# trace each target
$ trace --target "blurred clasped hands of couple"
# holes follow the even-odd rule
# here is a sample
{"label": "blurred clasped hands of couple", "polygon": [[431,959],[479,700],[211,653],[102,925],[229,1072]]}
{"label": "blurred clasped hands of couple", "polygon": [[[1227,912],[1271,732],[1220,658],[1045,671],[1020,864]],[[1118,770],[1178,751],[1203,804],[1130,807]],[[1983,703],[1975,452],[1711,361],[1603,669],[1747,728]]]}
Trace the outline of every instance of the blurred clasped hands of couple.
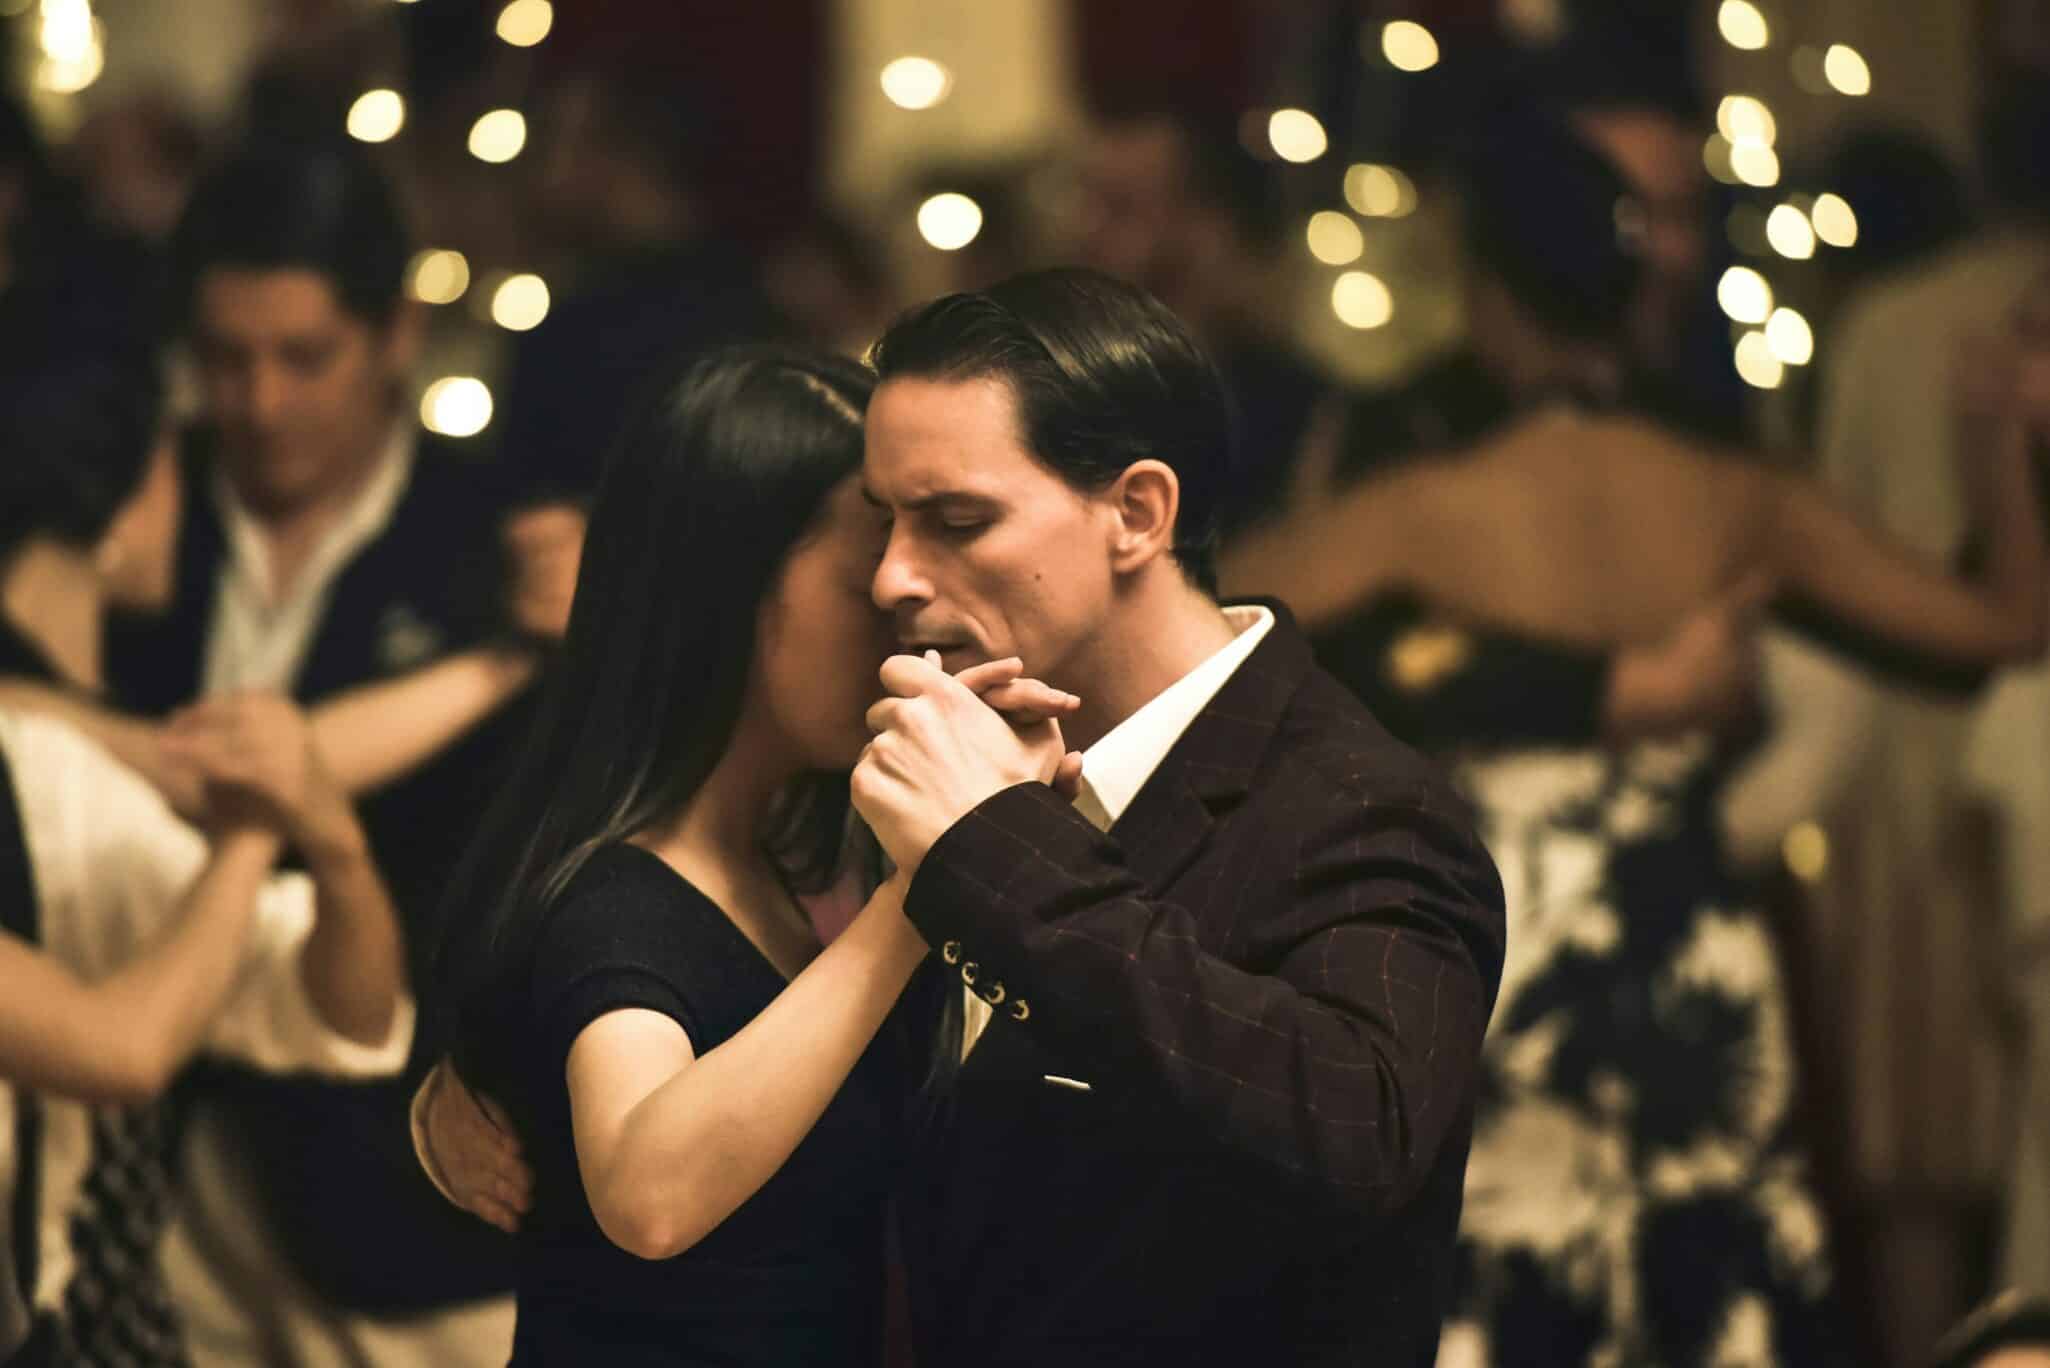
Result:
{"label": "blurred clasped hands of couple", "polygon": [[322,758],[307,714],[289,698],[274,692],[235,692],[208,697],[172,714],[160,727],[160,753],[172,782],[163,785],[166,797],[184,817],[210,832],[253,829],[267,831],[308,853],[360,840],[349,798]]}

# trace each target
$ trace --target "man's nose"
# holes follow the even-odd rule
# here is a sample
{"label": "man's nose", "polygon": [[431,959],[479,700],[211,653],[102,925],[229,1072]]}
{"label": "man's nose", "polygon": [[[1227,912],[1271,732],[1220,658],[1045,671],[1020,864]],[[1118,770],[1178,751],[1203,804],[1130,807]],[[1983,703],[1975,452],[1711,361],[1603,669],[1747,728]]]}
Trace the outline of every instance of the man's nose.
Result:
{"label": "man's nose", "polygon": [[930,580],[918,563],[904,537],[894,530],[872,580],[872,597],[877,606],[886,612],[895,612],[903,606],[929,601],[933,596]]}
{"label": "man's nose", "polygon": [[283,417],[288,406],[288,384],[284,376],[274,367],[259,365],[252,368],[247,378],[244,394],[247,419],[252,426],[262,429],[273,427]]}

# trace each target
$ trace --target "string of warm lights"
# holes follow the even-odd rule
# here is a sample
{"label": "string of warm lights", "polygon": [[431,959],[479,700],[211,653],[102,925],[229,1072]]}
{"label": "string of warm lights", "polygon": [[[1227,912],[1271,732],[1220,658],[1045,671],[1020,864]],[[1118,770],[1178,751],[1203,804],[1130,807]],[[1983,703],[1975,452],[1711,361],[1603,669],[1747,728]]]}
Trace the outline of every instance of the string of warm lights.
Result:
{"label": "string of warm lights", "polygon": [[[914,115],[935,108],[952,94],[954,75],[944,63],[925,55],[909,54],[892,59],[881,68],[878,79],[881,92],[891,105]],[[984,220],[982,208],[971,196],[955,191],[937,191],[919,204],[914,220],[921,238],[935,250],[950,252],[965,248],[979,236]]]}
{"label": "string of warm lights", "polygon": [[[1415,212],[1418,201],[1416,186],[1404,172],[1392,166],[1357,162],[1346,167],[1341,184],[1343,201],[1350,213],[1335,208],[1314,211],[1305,226],[1305,241],[1314,260],[1328,267],[1350,267],[1365,254],[1366,236],[1359,219],[1397,219]],[[1441,58],[1437,38],[1422,24],[1405,18],[1361,27],[1359,49],[1361,60],[1405,75],[1428,71]],[[1371,271],[1355,268],[1341,271],[1332,282],[1329,304],[1338,320],[1351,329],[1370,330],[1386,326],[1395,316],[1395,298],[1387,282]],[[1330,148],[1326,130],[1311,112],[1285,107],[1265,116],[1265,141],[1275,157],[1295,165],[1320,160]],[[1259,130],[1255,119],[1248,132]]]}
{"label": "string of warm lights", "polygon": [[[1770,281],[1751,265],[1730,266],[1718,284],[1718,302],[1734,326],[1734,364],[1741,379],[1755,388],[1771,390],[1784,383],[1786,367],[1809,365],[1814,353],[1814,335],[1807,318],[1791,307],[1776,304]],[[1813,259],[1819,245],[1839,249],[1854,246],[1859,229],[1853,207],[1837,193],[1792,194],[1762,213],[1756,204],[1740,205],[1730,218],[1732,243],[1746,256],[1775,255],[1791,263]],[[1703,149],[1708,174],[1723,183],[1768,191],[1780,183],[1780,163],[1775,147],[1778,121],[1758,97],[1734,92],[1719,101],[1716,130]],[[1858,98],[1871,92],[1871,73],[1862,55],[1848,44],[1838,43],[1821,50],[1809,45],[1796,46],[1790,58],[1794,83],[1809,94]],[[1716,18],[1721,39],[1742,53],[1763,52],[1772,46],[1772,27],[1767,15],[1754,0],[1722,0]]]}
{"label": "string of warm lights", "polygon": [[[482,378],[448,374],[426,385],[420,400],[420,420],[431,432],[452,437],[473,437],[488,427],[495,408],[492,393]],[[538,273],[518,272],[489,281],[488,302],[477,312],[511,333],[529,331],[545,320],[552,300],[545,280]],[[470,292],[473,281],[469,261],[456,249],[437,247],[421,250],[409,264],[404,285],[411,298],[432,306],[454,305]],[[406,125],[406,102],[400,90],[379,87],[364,91],[351,105],[344,121],[348,135],[360,141],[377,145],[399,137]],[[466,147],[471,156],[494,166],[511,162],[524,151],[528,134],[525,115],[516,108],[495,108],[480,115],[470,127]],[[551,0],[510,0],[500,11],[493,28],[497,38],[514,48],[531,48],[545,40],[555,24]],[[393,0],[408,5],[416,0]]]}

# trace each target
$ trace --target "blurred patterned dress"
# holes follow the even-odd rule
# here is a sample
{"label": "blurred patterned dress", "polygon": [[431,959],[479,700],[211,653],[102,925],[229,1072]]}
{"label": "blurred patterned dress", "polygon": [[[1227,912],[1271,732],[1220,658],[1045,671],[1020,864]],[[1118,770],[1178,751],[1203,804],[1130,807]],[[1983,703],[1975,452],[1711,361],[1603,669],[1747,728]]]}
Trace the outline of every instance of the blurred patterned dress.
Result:
{"label": "blurred patterned dress", "polygon": [[1487,1042],[1458,1257],[1457,1285],[1440,1352],[1440,1368],[1527,1365],[1802,1365],[1843,1361],[1831,1299],[1824,1221],[1790,1131],[1794,1060],[1778,962],[1767,922],[1720,874],[1712,802],[1719,771],[1706,740],[1609,750],[1592,743],[1603,669],[1584,669],[1581,701],[1556,688],[1559,670],[1534,668],[1529,649],[1432,620],[1416,603],[1387,599],[1320,637],[1319,655],[1398,735],[1442,756],[1473,803],[1508,893],[1508,958]]}

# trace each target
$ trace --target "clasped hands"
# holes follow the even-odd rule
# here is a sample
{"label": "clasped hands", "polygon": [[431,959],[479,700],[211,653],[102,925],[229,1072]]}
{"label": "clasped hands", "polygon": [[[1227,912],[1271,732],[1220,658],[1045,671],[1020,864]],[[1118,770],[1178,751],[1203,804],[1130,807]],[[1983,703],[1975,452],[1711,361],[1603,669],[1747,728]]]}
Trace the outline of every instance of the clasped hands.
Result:
{"label": "clasped hands", "polygon": [[190,815],[214,831],[242,828],[266,829],[291,842],[311,859],[335,844],[352,844],[358,839],[351,804],[322,761],[306,714],[287,697],[273,693],[247,692],[208,697],[173,714],[162,729],[160,744],[165,757],[198,784],[198,809]]}
{"label": "clasped hands", "polygon": [[1081,755],[1066,749],[1058,720],[1079,708],[1080,699],[1023,675],[1023,663],[1014,657],[981,664],[950,676],[935,651],[923,656],[891,656],[879,673],[886,695],[869,710],[866,722],[875,735],[863,752],[850,779],[851,801],[902,875],[908,879],[940,836],[985,800],[1013,784],[1044,782],[1072,798],[1081,777]]}

